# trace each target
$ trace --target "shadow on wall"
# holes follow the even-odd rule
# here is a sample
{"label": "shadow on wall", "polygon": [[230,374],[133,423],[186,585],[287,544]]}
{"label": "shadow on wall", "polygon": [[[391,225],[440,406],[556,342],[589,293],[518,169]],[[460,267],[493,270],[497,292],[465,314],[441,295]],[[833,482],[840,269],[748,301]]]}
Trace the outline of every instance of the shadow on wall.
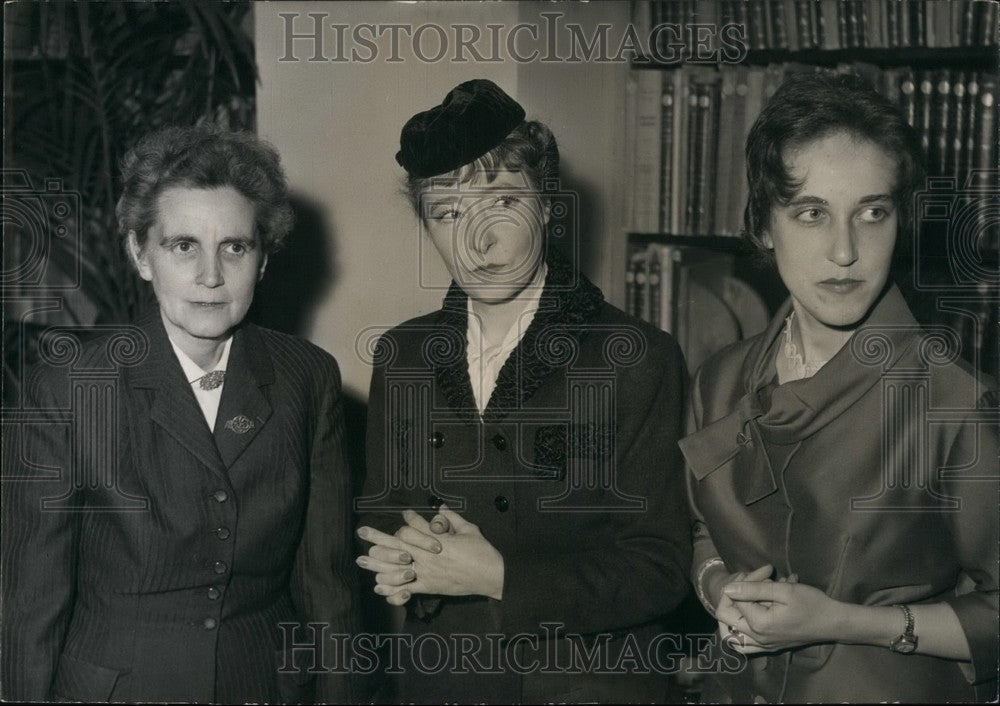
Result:
{"label": "shadow on wall", "polygon": [[270,256],[265,275],[258,286],[250,316],[254,322],[262,326],[298,336],[306,335],[322,297],[335,282],[339,271],[331,247],[334,239],[328,229],[322,210],[315,202],[293,195],[291,201],[295,216],[295,224],[284,249]]}
{"label": "shadow on wall", "polygon": [[[602,265],[602,253],[599,240],[600,236],[595,225],[598,221],[598,215],[594,206],[597,202],[595,188],[592,182],[587,182],[584,176],[564,167],[561,189],[575,209],[575,214],[569,218],[562,221],[567,227],[566,236],[554,239],[563,253],[592,281],[600,281],[599,271]],[[574,258],[572,248],[576,246],[576,257]]]}
{"label": "shadow on wall", "polygon": [[[253,321],[262,326],[297,336],[306,337],[322,298],[336,282],[340,269],[335,250],[336,236],[330,231],[322,209],[316,202],[293,194],[291,201],[295,216],[295,225],[286,242],[285,248],[270,257],[264,278],[258,286],[250,316]],[[359,493],[364,476],[364,442],[367,401],[345,391],[343,399],[345,419],[345,450],[351,466],[355,490]]]}

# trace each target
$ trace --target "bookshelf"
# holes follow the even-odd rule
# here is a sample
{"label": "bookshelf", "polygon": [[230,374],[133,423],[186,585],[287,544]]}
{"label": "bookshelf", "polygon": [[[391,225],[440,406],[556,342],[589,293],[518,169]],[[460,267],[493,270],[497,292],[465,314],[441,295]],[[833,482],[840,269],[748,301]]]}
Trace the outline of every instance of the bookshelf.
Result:
{"label": "bookshelf", "polygon": [[[903,110],[922,138],[927,157],[930,198],[949,203],[954,219],[966,222],[959,244],[947,219],[921,221],[914,249],[894,262],[894,274],[918,319],[924,324],[947,325],[961,332],[964,357],[995,376],[998,368],[997,254],[1000,249],[1000,199],[997,181],[997,3],[986,0],[887,0],[798,0],[702,1],[632,0],[632,20],[639,36],[652,42],[631,63],[626,86],[626,157],[630,199],[623,236],[625,253],[624,292],[625,309],[675,334],[694,369],[709,349],[755,333],[762,308],[771,315],[787,294],[776,273],[761,264],[761,258],[739,236],[747,192],[743,149],[750,126],[773,91],[792,72],[859,72]],[[706,46],[695,47],[688,24],[717,25]],[[744,42],[734,64],[732,43],[725,47],[724,26],[736,24]],[[668,47],[657,26],[678,27],[670,36],[684,40]],[[715,296],[723,301],[701,306],[691,299]],[[732,313],[736,326],[723,314],[734,306],[744,310]],[[967,260],[956,267],[956,253]],[[708,54],[714,61],[691,59]]]}

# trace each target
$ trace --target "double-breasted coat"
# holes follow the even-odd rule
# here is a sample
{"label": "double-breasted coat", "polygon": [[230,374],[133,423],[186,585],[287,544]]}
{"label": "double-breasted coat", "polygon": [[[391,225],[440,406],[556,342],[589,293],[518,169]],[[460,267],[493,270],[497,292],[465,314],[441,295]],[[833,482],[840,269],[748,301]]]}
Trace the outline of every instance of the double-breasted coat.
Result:
{"label": "double-breasted coat", "polygon": [[[365,492],[359,503],[363,521],[391,534],[401,526],[400,510],[411,507],[429,516],[440,499],[474,524],[505,559],[502,601],[481,596],[413,598],[403,628],[415,641],[413,651],[402,650],[401,698],[405,702],[535,702],[539,700],[652,700],[664,697],[662,674],[598,674],[601,664],[565,669],[571,641],[592,648],[596,641],[610,640],[605,668],[614,672],[626,640],[644,646],[663,629],[656,623],[687,594],[690,545],[682,463],[676,444],[682,423],[685,371],[679,348],[669,335],[622,313],[604,301],[600,291],[560,257],[552,254],[539,308],[516,349],[505,362],[485,411],[480,415],[473,396],[466,359],[467,297],[454,283],[440,311],[407,322],[385,333],[377,345],[370,395]],[[443,645],[445,663],[433,651]],[[544,655],[556,656],[547,670]]]}
{"label": "double-breasted coat", "polygon": [[[352,633],[355,569],[351,558],[350,482],[341,446],[343,429],[339,371],[332,357],[306,341],[247,324],[235,331],[215,429],[211,431],[171,347],[158,312],[137,325],[80,345],[66,330],[49,339],[49,363],[27,381],[27,403],[8,427],[4,445],[3,510],[3,697],[10,700],[283,702],[310,698],[312,676],[287,668],[283,623],[322,622],[330,633]],[[350,698],[346,676],[331,673],[320,676],[318,697],[343,702]],[[312,636],[299,631],[294,640],[309,644]],[[313,656],[297,656],[308,667]]]}
{"label": "double-breasted coat", "polygon": [[957,357],[957,340],[948,329],[920,329],[895,286],[889,288],[851,340],[813,377],[776,386],[774,358],[790,302],[777,315],[765,333],[723,351],[700,368],[693,385],[692,408],[695,433],[680,442],[687,461],[695,525],[695,568],[712,556],[721,556],[729,571],[749,571],[770,562],[782,576],[798,573],[799,581],[822,590],[835,600],[870,606],[947,602],[956,612],[972,653],[971,663],[894,652],[886,645],[819,644],[751,658],[744,669],[718,676],[705,692],[708,699],[778,702],[933,702],[996,699],[998,624],[998,420],[996,391],[991,380],[978,378]]}

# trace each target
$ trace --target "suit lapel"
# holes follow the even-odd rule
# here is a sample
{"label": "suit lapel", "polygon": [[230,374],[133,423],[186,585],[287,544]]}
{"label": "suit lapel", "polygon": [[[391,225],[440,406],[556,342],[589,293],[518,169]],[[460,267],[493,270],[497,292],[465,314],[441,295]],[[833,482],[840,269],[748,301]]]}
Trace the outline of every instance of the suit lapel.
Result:
{"label": "suit lapel", "polygon": [[[602,291],[573,268],[561,254],[550,248],[547,260],[548,272],[539,308],[522,339],[501,368],[494,391],[483,414],[483,421],[495,422],[520,409],[556,368],[563,366],[548,349],[561,345],[560,340],[564,335],[579,339],[587,322],[593,319],[604,300]],[[468,421],[478,421],[479,416],[469,376],[466,353],[467,339],[467,296],[453,281],[436,322],[439,336],[445,336],[448,344],[440,347],[448,351],[447,361],[433,361],[434,374],[449,406],[459,417]]]}
{"label": "suit lapel", "polygon": [[584,332],[584,324],[593,319],[604,300],[601,291],[580,273],[574,270],[570,263],[551,247],[547,258],[548,272],[539,308],[519,343],[501,367],[494,390],[483,415],[484,421],[499,421],[513,411],[523,409],[524,405],[554,370],[566,366],[559,354],[567,338],[575,339],[575,346]]}
{"label": "suit lapel", "polygon": [[272,414],[272,408],[262,388],[274,381],[273,365],[258,331],[253,325],[248,324],[238,329],[234,336],[214,432],[215,445],[226,468],[231,467],[258,434]]}
{"label": "suit lapel", "polygon": [[134,367],[125,369],[125,375],[131,387],[154,389],[154,398],[150,413],[153,422],[160,426],[179,444],[195,455],[204,465],[218,472],[224,471],[223,463],[201,409],[174,353],[157,308],[137,323],[146,336],[148,343],[148,355]]}
{"label": "suit lapel", "polygon": [[436,352],[444,351],[446,355],[425,356],[433,367],[436,382],[448,405],[460,419],[470,423],[478,422],[479,414],[470,380],[467,359],[467,334],[468,316],[466,295],[456,284],[452,283],[436,322],[436,331],[429,335],[437,337],[441,345],[428,345],[424,342],[424,350],[432,354]]}

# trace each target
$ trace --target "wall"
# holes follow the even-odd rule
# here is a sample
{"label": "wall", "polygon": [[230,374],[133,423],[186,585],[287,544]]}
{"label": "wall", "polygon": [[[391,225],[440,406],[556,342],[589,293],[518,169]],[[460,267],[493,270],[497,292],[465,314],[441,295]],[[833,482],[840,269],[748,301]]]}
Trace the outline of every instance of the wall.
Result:
{"label": "wall", "polygon": [[[347,389],[358,401],[366,398],[370,370],[355,350],[355,339],[371,326],[389,326],[439,307],[448,279],[443,267],[421,243],[417,221],[399,190],[402,171],[394,160],[400,128],[413,113],[439,103],[448,90],[464,80],[482,77],[495,81],[525,106],[529,116],[548,122],[561,146],[564,186],[577,194],[581,210],[580,252],[583,271],[606,290],[619,260],[623,169],[625,63],[545,61],[545,42],[567,40],[551,22],[579,23],[588,35],[600,21],[615,24],[609,36],[617,37],[627,17],[628,3],[334,3],[260,3],[255,5],[256,46],[261,82],[258,88],[258,129],[281,152],[301,218],[288,251],[274,257],[258,298],[263,323],[302,334],[338,357]],[[433,23],[453,32],[454,25],[467,24],[481,28],[484,40],[476,45],[485,61],[475,61],[470,50],[463,52],[467,62],[453,61],[458,48],[451,40],[448,58],[432,63],[418,59],[409,38],[403,35],[398,54],[393,56],[389,29],[378,40],[376,57],[369,62],[349,60],[352,49],[364,60],[373,53],[350,36],[362,22],[381,26],[399,22],[413,27]],[[493,31],[506,38],[518,22],[539,27],[539,42],[533,42],[526,31],[519,32],[515,51],[524,55],[541,48],[538,60],[522,63],[486,41]],[[312,35],[313,19],[307,13],[318,15],[324,29],[320,46],[312,36],[288,42],[287,31]],[[422,32],[424,57],[436,53],[439,41],[433,31]],[[558,46],[549,58],[568,53]],[[335,31],[332,24],[348,25]]]}

